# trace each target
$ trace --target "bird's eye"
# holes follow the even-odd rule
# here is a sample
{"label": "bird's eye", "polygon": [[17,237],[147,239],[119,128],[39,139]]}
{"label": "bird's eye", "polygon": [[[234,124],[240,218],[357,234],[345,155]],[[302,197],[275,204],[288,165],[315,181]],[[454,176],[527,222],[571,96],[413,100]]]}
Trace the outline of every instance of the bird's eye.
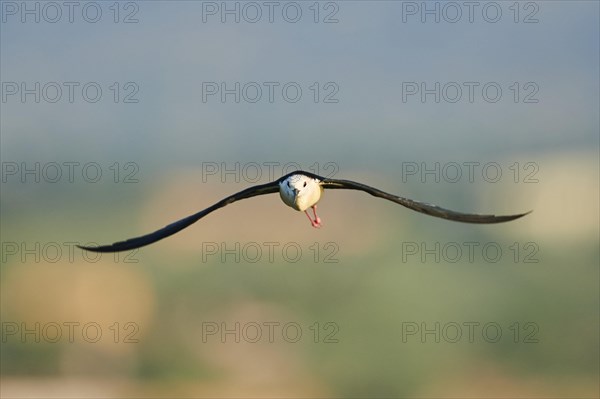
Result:
{"label": "bird's eye", "polygon": [[307,183],[305,182],[304,181],[303,187],[306,187]]}

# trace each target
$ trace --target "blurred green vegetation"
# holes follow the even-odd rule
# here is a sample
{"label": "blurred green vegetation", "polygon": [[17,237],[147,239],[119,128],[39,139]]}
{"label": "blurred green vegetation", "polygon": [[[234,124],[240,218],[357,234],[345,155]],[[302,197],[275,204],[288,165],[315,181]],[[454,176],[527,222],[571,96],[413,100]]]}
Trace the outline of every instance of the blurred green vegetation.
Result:
{"label": "blurred green vegetation", "polygon": [[[594,396],[597,392],[599,344],[598,264],[599,252],[596,239],[561,239],[529,235],[524,227],[550,215],[531,214],[518,225],[478,226],[455,224],[417,214],[365,196],[345,194],[345,200],[366,214],[367,226],[341,218],[333,200],[323,200],[320,213],[327,225],[320,231],[309,229],[303,215],[284,208],[271,210],[280,217],[266,219],[259,201],[246,201],[221,210],[218,216],[134,254],[135,264],[105,256],[97,263],[88,263],[78,251],[72,262],[21,261],[20,256],[8,256],[2,264],[2,322],[85,322],[96,321],[103,327],[102,343],[89,343],[79,337],[74,342],[34,343],[29,335],[23,343],[19,335],[4,337],[0,356],[2,377],[16,393],[23,383],[35,383],[37,377],[94,379],[111,383],[115,378],[128,383],[114,395],[161,396],[315,396],[324,397],[505,396]],[[130,186],[40,187],[48,203],[45,210],[12,201],[17,190],[3,199],[2,241],[52,241],[120,239],[140,231],[146,222],[160,227],[162,220],[140,221],[140,209],[162,190],[142,183]],[[201,241],[226,242],[230,248],[264,225],[255,242],[297,242],[304,252],[298,263],[286,262],[277,249],[272,264],[264,256],[253,264],[242,256],[238,264],[231,255],[222,263],[220,254],[203,259]],[[497,242],[506,251],[497,263],[486,262],[479,254],[472,263],[465,255],[457,263],[405,255],[403,243]],[[231,330],[236,322],[262,325],[262,338],[256,343],[218,335],[203,336],[203,323],[224,323]],[[463,336],[455,344],[440,331],[439,343],[433,334],[402,336],[405,323],[431,328],[459,323]],[[299,323],[303,335],[297,343],[288,342],[276,328],[274,342],[268,342],[266,322]],[[114,343],[110,324],[136,322],[138,343]],[[531,241],[540,246],[533,263],[516,262],[508,246]],[[337,263],[325,263],[322,251],[316,263],[310,245],[335,242]],[[499,342],[487,342],[481,331],[483,324],[494,322],[502,328]],[[468,339],[467,322],[479,323],[472,343]],[[446,204],[459,203],[466,193],[437,201]],[[212,229],[212,222],[223,226],[227,239]],[[177,249],[178,240],[192,242],[192,248]],[[362,235],[366,247],[353,248]],[[249,221],[237,220],[238,212],[248,215]],[[213,200],[198,198],[199,208]],[[212,197],[211,184],[200,188]],[[6,202],[23,209],[7,211]],[[538,343],[524,343],[529,333]],[[322,342],[332,333],[337,342]],[[184,217],[191,210],[176,206]],[[482,208],[475,202],[462,208]],[[526,323],[535,323],[536,331],[525,327]],[[514,323],[518,323],[519,336],[515,338]],[[73,198],[65,195],[64,189],[73,191]],[[320,334],[315,342],[314,324]],[[340,223],[346,232],[337,232]]]}

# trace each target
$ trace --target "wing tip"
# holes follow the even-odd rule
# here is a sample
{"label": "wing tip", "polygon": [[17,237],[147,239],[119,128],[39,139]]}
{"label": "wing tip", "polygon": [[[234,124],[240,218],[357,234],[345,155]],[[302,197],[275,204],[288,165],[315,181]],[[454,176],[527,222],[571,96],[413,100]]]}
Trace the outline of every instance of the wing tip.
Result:
{"label": "wing tip", "polygon": [[101,252],[98,249],[101,247],[92,247],[80,245],[76,245],[76,247],[81,249],[84,250],[92,252]]}
{"label": "wing tip", "polygon": [[497,223],[507,222],[519,219],[533,212],[533,210],[529,210],[529,211],[523,213],[511,215],[503,216],[496,217],[500,220],[497,221]]}
{"label": "wing tip", "polygon": [[98,253],[112,252],[115,250],[111,250],[111,246],[101,246],[91,247],[89,246],[75,245],[79,248],[86,251]]}
{"label": "wing tip", "polygon": [[532,210],[530,210],[526,212],[516,215],[515,214],[516,218],[515,219],[521,218],[532,213],[533,212],[533,208]]}

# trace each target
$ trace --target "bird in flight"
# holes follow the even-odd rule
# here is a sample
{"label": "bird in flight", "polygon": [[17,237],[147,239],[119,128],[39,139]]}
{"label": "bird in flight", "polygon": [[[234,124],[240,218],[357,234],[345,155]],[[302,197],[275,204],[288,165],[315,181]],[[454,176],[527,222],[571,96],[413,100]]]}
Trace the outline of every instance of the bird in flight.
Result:
{"label": "bird in flight", "polygon": [[[373,196],[391,201],[418,212],[449,220],[467,223],[488,224],[505,222],[517,219],[531,212],[501,216],[460,213],[433,205],[390,194],[367,185],[352,181],[326,178],[304,171],[294,171],[272,182],[260,185],[253,186],[225,198],[205,209],[166,226],[152,233],[107,245],[93,247],[87,246],[78,246],[83,249],[95,252],[116,252],[135,249],[148,245],[170,236],[184,229],[210,213],[218,209],[237,201],[257,196],[279,192],[281,198],[285,204],[298,211],[304,212],[310,220],[312,226],[316,228],[321,227],[321,219],[316,215],[317,203],[321,197],[324,189],[343,189],[363,191]],[[309,207],[312,211],[313,217],[308,212]]]}

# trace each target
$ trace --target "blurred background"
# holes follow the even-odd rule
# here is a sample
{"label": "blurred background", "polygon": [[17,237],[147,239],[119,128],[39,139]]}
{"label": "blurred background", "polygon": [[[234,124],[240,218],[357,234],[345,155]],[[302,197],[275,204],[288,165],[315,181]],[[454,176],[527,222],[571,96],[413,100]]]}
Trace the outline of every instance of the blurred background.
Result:
{"label": "blurred background", "polygon": [[[52,3],[1,1],[0,47],[2,188],[0,198],[2,223],[0,395],[12,397],[599,397],[599,6],[597,2],[478,2],[473,7],[453,2],[240,2],[162,1]],[[305,216],[286,207],[276,195],[254,198],[222,209],[173,237],[132,253],[96,256],[81,252],[74,244],[108,243],[150,232],[253,184],[265,183],[297,168],[327,176],[362,181],[386,191],[465,212],[506,214],[535,210],[520,221],[490,226],[459,224],[425,216],[359,192],[326,192],[319,206],[324,228],[312,229]]]}

